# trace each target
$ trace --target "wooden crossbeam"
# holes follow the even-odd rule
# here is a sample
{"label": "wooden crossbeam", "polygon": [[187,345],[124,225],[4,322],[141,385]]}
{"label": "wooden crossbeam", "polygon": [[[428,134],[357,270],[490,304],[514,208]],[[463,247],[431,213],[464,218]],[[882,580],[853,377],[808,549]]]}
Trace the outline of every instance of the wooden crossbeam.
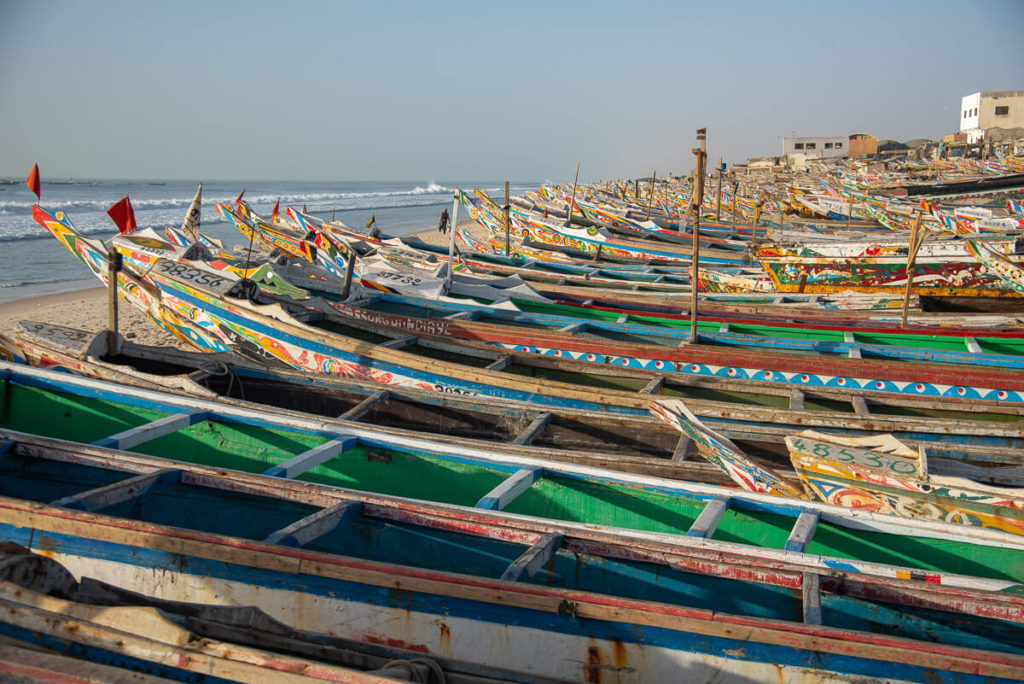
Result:
{"label": "wooden crossbeam", "polygon": [[543,475],[543,469],[530,467],[520,469],[500,483],[477,502],[476,507],[492,510],[502,510],[518,496],[525,491]]}
{"label": "wooden crossbeam", "polygon": [[93,442],[93,446],[123,450],[129,449],[140,444],[178,431],[202,421],[208,417],[207,412],[196,411],[170,415]]}
{"label": "wooden crossbeam", "polygon": [[97,511],[143,495],[156,490],[180,484],[182,471],[174,469],[163,469],[155,472],[133,477],[102,487],[93,489],[53,501],[50,505],[90,512]]}
{"label": "wooden crossbeam", "polygon": [[485,365],[485,370],[500,371],[507,367],[512,362],[512,356],[506,354],[486,366]]}
{"label": "wooden crossbeam", "polygon": [[852,405],[856,414],[865,415],[869,414],[870,412],[864,397],[859,395],[856,395],[851,398]]}
{"label": "wooden crossbeam", "polygon": [[550,412],[544,412],[537,415],[533,420],[512,442],[513,445],[520,445],[525,446],[531,444],[546,428],[551,419],[552,415]]}
{"label": "wooden crossbeam", "polygon": [[643,388],[638,392],[642,394],[655,394],[659,393],[667,378],[668,377],[663,374],[655,377]]}
{"label": "wooden crossbeam", "polygon": [[291,479],[338,456],[357,445],[359,441],[358,437],[340,436],[339,438],[332,440],[306,451],[279,465],[266,470],[262,475]]}
{"label": "wooden crossbeam", "polygon": [[654,284],[660,283],[665,280],[665,275],[660,275],[650,283]]}
{"label": "wooden crossbeam", "polygon": [[854,344],[855,340],[854,335],[852,331],[844,331],[844,342],[848,344]]}
{"label": "wooden crossbeam", "polygon": [[803,614],[804,624],[820,625],[822,620],[821,610],[820,587],[820,576],[816,573],[810,572],[806,572],[802,574]]}
{"label": "wooden crossbeam", "polygon": [[862,358],[861,349],[858,347],[854,346],[849,348],[848,353],[848,358],[858,359]]}
{"label": "wooden crossbeam", "polygon": [[690,460],[689,456],[693,442],[691,438],[685,435],[681,435],[674,450],[671,460],[677,462]]}
{"label": "wooden crossbeam", "polygon": [[278,531],[274,532],[265,539],[266,543],[285,545],[295,547],[301,547],[335,529],[342,524],[362,514],[363,507],[362,502],[354,501],[344,501],[307,516]]}
{"label": "wooden crossbeam", "polygon": [[727,322],[722,322],[720,326],[719,331],[721,333],[725,333],[729,332],[729,323]]}
{"label": "wooden crossbeam", "polygon": [[625,323],[628,321],[629,315],[630,314],[624,313],[617,319],[616,318],[616,323],[621,324]]}
{"label": "wooden crossbeam", "polygon": [[367,397],[354,407],[338,417],[342,420],[357,421],[373,409],[377,405],[382,402],[387,401],[390,397],[390,392],[387,390],[382,390]]}
{"label": "wooden crossbeam", "polygon": [[582,331],[586,327],[586,323],[582,322],[575,322],[559,328],[559,331],[568,333],[572,333]]}
{"label": "wooden crossbeam", "polygon": [[972,336],[969,336],[964,338],[965,345],[970,353],[975,354],[979,354],[984,353],[982,349],[976,338]]}
{"label": "wooden crossbeam", "polygon": [[524,575],[528,578],[533,576],[544,565],[548,562],[561,545],[563,540],[563,535],[559,533],[550,533],[544,535],[507,567],[500,580],[511,581],[517,581]]}
{"label": "wooden crossbeam", "polygon": [[729,497],[717,497],[708,501],[702,511],[687,532],[687,536],[692,537],[707,538],[713,535],[729,506]]}
{"label": "wooden crossbeam", "polygon": [[805,395],[802,390],[795,388],[791,392],[789,402],[790,409],[797,410],[804,410]]}
{"label": "wooden crossbeam", "polygon": [[403,337],[392,339],[381,343],[380,346],[395,349],[399,349],[416,344],[418,340],[418,336],[411,335]]}
{"label": "wooden crossbeam", "polygon": [[785,550],[803,553],[814,534],[819,520],[820,515],[817,511],[805,510],[798,517],[785,544]]}

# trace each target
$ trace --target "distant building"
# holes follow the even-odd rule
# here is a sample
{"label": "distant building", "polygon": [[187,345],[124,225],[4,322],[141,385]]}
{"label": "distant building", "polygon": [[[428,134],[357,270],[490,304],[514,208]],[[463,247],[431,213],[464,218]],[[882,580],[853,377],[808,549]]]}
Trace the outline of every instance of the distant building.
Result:
{"label": "distant building", "polygon": [[848,138],[844,136],[836,137],[805,137],[783,138],[783,156],[791,158],[796,155],[803,155],[807,159],[814,159],[840,157],[847,156]]}
{"label": "distant building", "polygon": [[968,143],[977,143],[983,139],[987,130],[995,128],[1006,129],[1024,127],[1024,91],[1002,91],[980,92],[962,97],[960,131],[966,134]]}
{"label": "distant building", "polygon": [[878,152],[878,137],[863,133],[857,133],[849,136],[848,151],[849,157],[855,157],[865,155],[873,155]]}

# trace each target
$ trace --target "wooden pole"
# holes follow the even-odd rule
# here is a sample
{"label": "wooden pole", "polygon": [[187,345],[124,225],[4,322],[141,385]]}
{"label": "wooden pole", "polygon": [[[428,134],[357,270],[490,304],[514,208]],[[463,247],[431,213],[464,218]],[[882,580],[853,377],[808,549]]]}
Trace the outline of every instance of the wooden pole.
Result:
{"label": "wooden pole", "polygon": [[505,181],[504,223],[505,235],[505,255],[506,257],[510,256],[510,192],[509,181]]}
{"label": "wooden pole", "polygon": [[654,189],[656,178],[656,169],[652,174],[651,182],[649,188],[649,195],[648,202],[646,210],[646,219],[650,221],[650,211],[653,200],[654,193]]}
{"label": "wooden pole", "polygon": [[107,344],[106,355],[111,358],[117,354],[118,322],[118,296],[117,292],[118,284],[117,274],[121,270],[122,260],[120,253],[113,247],[109,247],[107,252],[108,266],[107,272],[108,282],[107,295],[108,311]]}
{"label": "wooden pole", "polygon": [[455,188],[453,192],[453,205],[452,218],[449,231],[448,265],[445,288],[445,293],[450,292],[453,274],[455,243],[455,237],[458,224],[458,213],[461,196],[461,192],[459,188]]}
{"label": "wooden pole", "polygon": [[691,276],[690,280],[691,292],[690,315],[691,321],[689,341],[695,344],[697,340],[698,297],[699,253],[699,231],[700,215],[704,192],[704,173],[706,162],[706,128],[697,129],[697,137],[701,147],[692,149],[696,157],[695,164],[695,180],[692,201],[693,220],[692,225],[692,235]]}
{"label": "wooden pole", "polygon": [[349,297],[354,272],[355,262],[355,251],[349,248],[347,256],[346,272],[344,282],[343,291],[341,299],[344,301]]}
{"label": "wooden pole", "polygon": [[853,221],[853,209],[852,211],[853,203],[853,192],[852,188],[849,192],[848,207],[848,221]]}
{"label": "wooden pole", "polygon": [[575,170],[573,186],[571,199],[568,207],[567,214],[566,225],[567,227],[571,226],[572,211],[575,200],[580,162],[578,162]]}
{"label": "wooden pole", "polygon": [[739,180],[733,182],[733,189],[732,212],[732,222],[734,229],[736,224],[736,218],[738,202],[738,194]]}
{"label": "wooden pole", "polygon": [[913,226],[908,253],[908,258],[906,272],[907,281],[904,296],[902,311],[901,328],[905,328],[907,323],[910,295],[911,297],[913,275],[912,273],[916,260],[916,256],[923,239],[924,234],[921,230],[923,216],[923,212],[919,209],[915,222]]}
{"label": "wooden pole", "polygon": [[721,211],[722,199],[722,180],[723,182],[722,158],[719,156],[717,169],[718,173],[717,186],[717,196],[716,219],[720,224],[722,221]]}

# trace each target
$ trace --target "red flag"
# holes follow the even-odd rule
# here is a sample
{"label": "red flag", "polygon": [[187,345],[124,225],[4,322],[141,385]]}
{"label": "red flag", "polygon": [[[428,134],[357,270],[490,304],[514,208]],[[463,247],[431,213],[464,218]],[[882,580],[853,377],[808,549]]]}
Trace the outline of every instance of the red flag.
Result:
{"label": "red flag", "polygon": [[134,212],[127,194],[124,198],[116,203],[108,209],[108,214],[118,227],[121,234],[126,234],[136,229],[137,225],[135,219]]}
{"label": "red flag", "polygon": [[236,199],[234,203],[239,204],[242,202],[242,199],[246,190],[244,189],[243,189]]}
{"label": "red flag", "polygon": [[272,213],[272,221],[275,223],[278,223],[279,207],[280,200],[278,199],[273,208]]}
{"label": "red flag", "polygon": [[35,164],[26,180],[26,184],[37,196],[37,200],[41,200],[40,189],[40,182],[38,164]]}

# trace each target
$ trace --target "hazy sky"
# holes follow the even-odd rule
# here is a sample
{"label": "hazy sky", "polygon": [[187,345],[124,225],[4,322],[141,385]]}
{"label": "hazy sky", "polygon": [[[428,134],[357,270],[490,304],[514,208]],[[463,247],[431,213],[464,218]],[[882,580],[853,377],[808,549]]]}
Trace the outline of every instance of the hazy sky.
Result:
{"label": "hazy sky", "polygon": [[735,162],[750,156],[779,155],[782,136],[870,133],[883,138],[937,137],[957,130],[960,96],[978,91],[1024,89],[1024,0],[840,2],[549,2],[295,1],[0,0],[0,176],[24,176],[36,161],[46,176],[209,179],[441,180],[450,179],[569,180],[578,160],[583,180],[691,170],[695,128],[707,126],[709,156]]}

